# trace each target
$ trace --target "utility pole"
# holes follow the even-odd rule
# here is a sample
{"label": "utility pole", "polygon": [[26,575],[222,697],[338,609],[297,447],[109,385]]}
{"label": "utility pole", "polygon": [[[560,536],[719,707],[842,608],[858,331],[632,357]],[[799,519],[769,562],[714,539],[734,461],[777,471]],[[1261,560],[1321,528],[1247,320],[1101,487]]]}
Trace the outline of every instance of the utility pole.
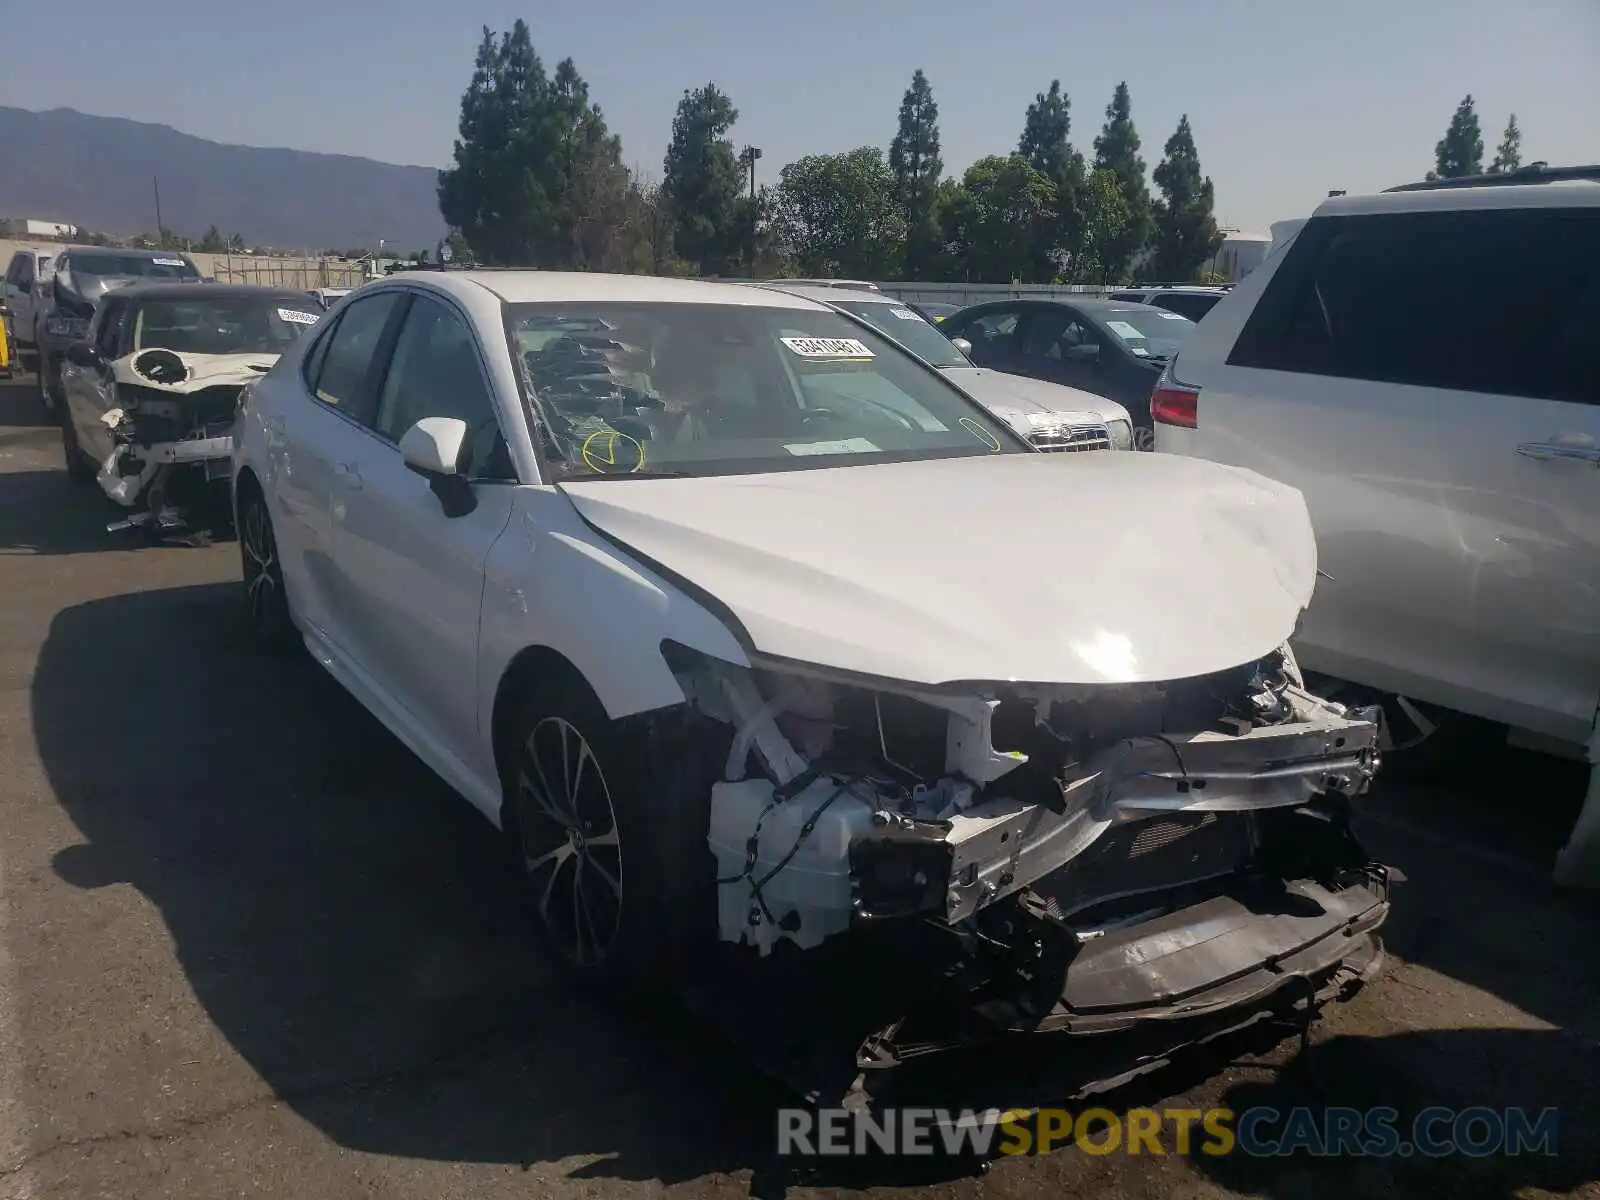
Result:
{"label": "utility pole", "polygon": [[157,239],[159,240],[164,229],[161,212],[159,189],[159,181],[158,176],[153,176],[153,183],[155,203],[155,209],[157,220]]}
{"label": "utility pole", "polygon": [[746,146],[739,156],[741,164],[746,167],[749,177],[750,199],[754,199],[756,195],[755,176],[755,164],[762,156],[762,150],[753,146]]}

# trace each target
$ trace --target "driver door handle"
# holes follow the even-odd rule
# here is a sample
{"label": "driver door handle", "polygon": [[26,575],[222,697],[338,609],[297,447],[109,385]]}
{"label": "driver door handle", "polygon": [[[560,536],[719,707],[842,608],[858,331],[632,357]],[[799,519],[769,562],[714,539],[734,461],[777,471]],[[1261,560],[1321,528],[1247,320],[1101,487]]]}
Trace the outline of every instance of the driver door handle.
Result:
{"label": "driver door handle", "polygon": [[1563,460],[1583,461],[1600,464],[1600,446],[1563,442],[1544,441],[1520,443],[1516,448],[1517,454],[1533,459],[1542,461]]}
{"label": "driver door handle", "polygon": [[356,464],[348,462],[339,462],[334,464],[334,475],[348,488],[354,490],[360,489],[363,485],[361,476]]}

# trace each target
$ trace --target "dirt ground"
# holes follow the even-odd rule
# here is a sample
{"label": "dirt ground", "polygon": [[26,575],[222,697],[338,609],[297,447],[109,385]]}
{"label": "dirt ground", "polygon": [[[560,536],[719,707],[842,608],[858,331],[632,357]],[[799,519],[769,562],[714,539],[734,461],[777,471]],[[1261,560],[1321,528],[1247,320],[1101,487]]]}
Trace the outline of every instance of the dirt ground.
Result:
{"label": "dirt ground", "polygon": [[238,624],[236,547],[167,548],[103,531],[111,507],[63,475],[58,434],[24,382],[0,385],[0,1197],[47,1197],[565,1197],[818,1195],[918,1191],[936,1197],[1511,1196],[1600,1194],[1600,911],[1551,891],[1544,877],[1581,794],[1582,770],[1507,753],[1477,779],[1425,790],[1383,785],[1364,805],[1364,837],[1407,875],[1389,926],[1390,968],[1376,985],[1320,1023],[1304,1060],[1294,1038],[1198,1054],[1112,1098],[1113,1106],[1390,1105],[1408,1114],[1426,1105],[1559,1108],[1558,1154],[1541,1157],[1332,1159],[1058,1153],[1000,1161],[981,1177],[942,1163],[837,1165],[785,1176],[771,1171],[775,1094],[712,1033],[681,1014],[624,1015],[587,1006],[553,978],[525,942],[489,828],[310,662],[271,663],[248,650]]}

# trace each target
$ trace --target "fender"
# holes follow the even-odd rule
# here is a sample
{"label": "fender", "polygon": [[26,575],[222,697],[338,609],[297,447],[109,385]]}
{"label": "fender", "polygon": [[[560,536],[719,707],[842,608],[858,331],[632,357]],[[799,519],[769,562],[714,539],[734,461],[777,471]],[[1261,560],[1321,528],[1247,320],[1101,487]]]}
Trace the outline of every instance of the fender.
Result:
{"label": "fender", "polygon": [[[562,655],[581,673],[613,720],[681,703],[686,698],[659,650],[665,638],[738,666],[750,666],[745,650],[725,623],[681,589],[609,541],[586,523],[559,489],[550,485],[518,486],[507,528],[491,549],[486,565],[479,637],[481,672],[478,682],[478,726],[487,747],[496,690],[512,660],[530,646],[546,647]],[[637,485],[623,479],[609,486],[624,488]]]}

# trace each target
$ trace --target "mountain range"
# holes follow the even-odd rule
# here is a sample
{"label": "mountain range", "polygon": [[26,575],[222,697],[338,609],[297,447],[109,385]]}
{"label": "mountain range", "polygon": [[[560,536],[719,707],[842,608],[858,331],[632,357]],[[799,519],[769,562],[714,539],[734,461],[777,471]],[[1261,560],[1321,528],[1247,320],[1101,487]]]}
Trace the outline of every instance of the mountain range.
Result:
{"label": "mountain range", "polygon": [[226,236],[239,232],[247,245],[310,249],[377,246],[379,239],[404,252],[434,245],[446,232],[436,201],[437,170],[428,167],[392,165],[365,158],[217,143],[156,124],[84,114],[65,107],[39,112],[0,105],[0,216],[65,222],[121,237],[156,230],[156,180],[159,184],[161,222],[171,231],[197,239],[213,224]]}

